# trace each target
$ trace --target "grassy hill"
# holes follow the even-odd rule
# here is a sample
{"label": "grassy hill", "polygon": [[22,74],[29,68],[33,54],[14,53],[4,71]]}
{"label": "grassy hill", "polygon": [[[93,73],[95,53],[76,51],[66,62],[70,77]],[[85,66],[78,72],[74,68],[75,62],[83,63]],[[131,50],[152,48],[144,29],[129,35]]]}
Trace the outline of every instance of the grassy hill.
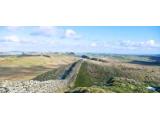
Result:
{"label": "grassy hill", "polygon": [[72,55],[54,55],[41,55],[35,56],[37,55],[27,56],[10,56],[0,57],[0,81],[9,80],[13,80],[17,81],[22,80],[32,80],[35,84],[39,83],[51,84],[46,81],[53,80],[61,80],[65,81],[69,75],[69,80],[67,88],[64,92],[79,93],[110,93],[114,92],[119,93],[141,93],[156,92],[160,92],[160,60],[159,56],[124,56],[126,55],[118,56],[95,56],[80,58],[76,57]]}
{"label": "grassy hill", "polygon": [[122,66],[108,65],[100,65],[85,61],[81,66],[80,70],[77,76],[77,78],[74,84],[74,87],[68,92],[103,92],[127,92],[154,92],[147,89],[148,86],[154,86],[159,87],[160,85],[160,76],[155,74],[151,72],[149,72],[145,69],[134,68],[130,68]]}

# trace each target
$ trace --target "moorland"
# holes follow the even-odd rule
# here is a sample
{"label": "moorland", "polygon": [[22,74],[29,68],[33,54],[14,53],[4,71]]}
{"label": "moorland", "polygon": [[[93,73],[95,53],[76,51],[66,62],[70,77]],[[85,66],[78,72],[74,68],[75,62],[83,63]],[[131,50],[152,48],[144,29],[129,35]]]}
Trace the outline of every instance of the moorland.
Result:
{"label": "moorland", "polygon": [[2,92],[54,92],[77,93],[156,93],[160,92],[160,55],[124,55],[106,54],[102,54],[86,53],[81,55],[72,53],[73,54],[61,53],[55,53],[53,54],[24,55],[4,55],[0,57],[0,87]]}

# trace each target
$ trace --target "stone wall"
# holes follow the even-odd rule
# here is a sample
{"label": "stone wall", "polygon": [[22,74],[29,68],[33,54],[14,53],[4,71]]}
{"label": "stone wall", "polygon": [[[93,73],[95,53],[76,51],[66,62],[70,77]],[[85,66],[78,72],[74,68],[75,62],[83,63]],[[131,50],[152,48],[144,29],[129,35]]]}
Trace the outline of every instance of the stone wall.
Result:
{"label": "stone wall", "polygon": [[66,77],[66,79],[48,80],[44,81],[32,80],[22,80],[10,81],[8,80],[0,81],[0,92],[3,93],[50,93],[59,92],[63,92],[70,86],[71,86],[76,78],[78,72],[80,68],[82,61],[82,60],[78,61],[76,63],[72,63],[75,64],[74,67],[71,65],[71,70]]}

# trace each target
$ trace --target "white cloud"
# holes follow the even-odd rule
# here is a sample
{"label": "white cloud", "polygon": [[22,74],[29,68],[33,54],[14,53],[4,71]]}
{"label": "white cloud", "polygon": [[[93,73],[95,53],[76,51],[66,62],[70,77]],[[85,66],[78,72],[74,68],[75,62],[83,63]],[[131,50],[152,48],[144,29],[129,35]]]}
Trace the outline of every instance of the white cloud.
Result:
{"label": "white cloud", "polygon": [[146,43],[146,45],[150,46],[154,46],[152,47],[156,46],[156,44],[155,40],[148,40]]}
{"label": "white cloud", "polygon": [[48,37],[54,35],[58,35],[60,33],[60,29],[56,28],[58,27],[46,26],[39,26],[41,27],[36,27],[36,28],[31,34],[31,35],[36,36],[47,36]]}
{"label": "white cloud", "polygon": [[74,30],[68,29],[65,31],[65,36],[67,37],[71,37],[76,35],[77,34]]}
{"label": "white cloud", "polygon": [[122,50],[126,51],[129,50],[136,51],[140,51],[144,50],[142,51],[158,50],[160,49],[160,42],[159,42],[155,40],[138,41],[125,40],[121,41],[112,41],[103,43],[102,47],[103,46],[105,48],[106,48],[114,50]]}
{"label": "white cloud", "polygon": [[8,35],[10,36],[6,36],[2,39],[8,42],[20,42],[21,41],[18,36],[14,35]]}
{"label": "white cloud", "polygon": [[66,29],[64,34],[65,38],[74,39],[79,39],[80,37],[81,36],[77,34],[77,32],[71,29]]}
{"label": "white cloud", "polygon": [[71,29],[66,29],[58,27],[48,26],[41,26],[39,27],[35,27],[35,28],[30,34],[30,35],[35,36],[42,36],[55,38],[59,38],[64,39],[64,38],[69,39],[78,39],[82,37],[75,31]]}
{"label": "white cloud", "polygon": [[154,40],[140,41],[131,41],[127,40],[129,41],[121,41],[119,45],[122,47],[133,48],[131,49],[142,48],[148,48],[146,49],[152,48],[156,48],[160,47],[160,44],[158,43]]}
{"label": "white cloud", "polygon": [[95,43],[91,43],[91,47],[96,47],[98,45]]}

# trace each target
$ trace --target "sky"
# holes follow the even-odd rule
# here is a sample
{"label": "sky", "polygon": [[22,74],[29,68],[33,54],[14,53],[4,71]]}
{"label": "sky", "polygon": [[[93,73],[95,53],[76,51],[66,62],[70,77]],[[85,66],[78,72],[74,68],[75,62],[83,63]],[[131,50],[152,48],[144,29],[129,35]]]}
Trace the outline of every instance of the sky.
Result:
{"label": "sky", "polygon": [[16,51],[31,52],[31,51],[36,52],[86,52],[99,53],[122,54],[160,54],[160,26],[23,26],[19,27],[13,26],[0,26],[0,52]]}

